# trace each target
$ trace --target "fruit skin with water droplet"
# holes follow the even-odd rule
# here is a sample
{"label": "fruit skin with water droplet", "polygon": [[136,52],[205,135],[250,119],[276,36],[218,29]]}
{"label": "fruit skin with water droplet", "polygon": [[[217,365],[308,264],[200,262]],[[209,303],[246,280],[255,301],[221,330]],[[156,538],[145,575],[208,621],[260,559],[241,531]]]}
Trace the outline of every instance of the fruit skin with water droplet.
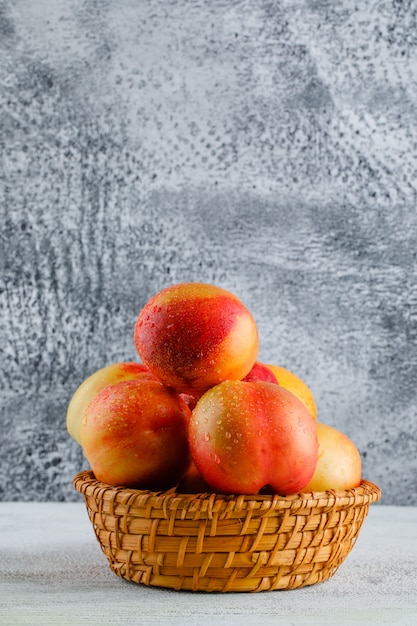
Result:
{"label": "fruit skin with water droplet", "polygon": [[271,382],[226,381],[210,389],[201,397],[193,411],[189,426],[189,444],[192,457],[204,481],[213,489],[224,493],[255,494],[266,485],[270,485],[275,494],[286,495],[297,493],[308,484],[314,473],[318,457],[318,441],[315,421],[302,402],[289,391]]}
{"label": "fruit skin with water droplet", "polygon": [[262,381],[274,383],[279,385],[277,378],[270,367],[258,361],[256,361],[249,373],[242,379],[245,382],[249,382]]}
{"label": "fruit skin with water droplet", "polygon": [[318,422],[317,427],[319,446],[319,450],[318,461],[314,475],[307,485],[302,490],[303,492],[314,491],[324,491],[332,489],[338,489],[343,490],[358,487],[361,482],[361,456],[355,444],[343,433],[330,425]]}
{"label": "fruit skin with water droplet", "polygon": [[189,466],[190,460],[187,438],[187,429],[191,411],[175,391],[154,380],[131,380],[108,386],[96,395],[84,411],[80,425],[80,438],[84,453],[97,479],[112,485],[158,490],[167,489],[177,484]]}
{"label": "fruit skin with water droplet", "polygon": [[259,345],[257,326],[251,313],[235,295],[225,289],[205,283],[190,282],[176,284],[164,289],[152,297],[145,305],[139,314],[134,329],[134,342],[141,360],[158,379],[182,393],[193,394],[204,391],[225,380],[240,380],[248,374],[256,361]]}
{"label": "fruit skin with water droplet", "polygon": [[107,386],[111,384],[115,384],[124,380],[141,379],[150,379],[155,380],[155,377],[144,364],[136,362],[117,362],[102,368],[96,371],[83,381],[74,393],[67,408],[66,423],[67,429],[70,435],[80,444],[80,437],[79,433],[81,417],[85,408],[98,393]]}
{"label": "fruit skin with water droplet", "polygon": [[317,408],[314,396],[311,390],[303,380],[293,372],[282,366],[271,364],[262,364],[266,367],[274,374],[279,384],[294,394],[300,399],[309,411],[315,420],[317,417]]}

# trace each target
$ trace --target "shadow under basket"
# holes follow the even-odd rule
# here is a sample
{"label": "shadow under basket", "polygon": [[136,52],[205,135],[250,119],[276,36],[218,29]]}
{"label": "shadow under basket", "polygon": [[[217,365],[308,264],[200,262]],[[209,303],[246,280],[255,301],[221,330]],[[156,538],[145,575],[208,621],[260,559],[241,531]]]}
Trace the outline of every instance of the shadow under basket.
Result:
{"label": "shadow under basket", "polygon": [[175,491],[155,492],[112,486],[97,481],[91,471],[82,471],[74,477],[74,488],[84,496],[89,517],[97,538],[113,572],[127,580],[147,585],[181,590],[225,592],[251,592],[297,588],[325,581],[333,575],[351,551],[371,504],[380,499],[381,491],[374,483],[363,480],[359,487],[343,491],[314,492],[284,497],[275,495],[231,496],[214,493],[198,494],[180,494]]}

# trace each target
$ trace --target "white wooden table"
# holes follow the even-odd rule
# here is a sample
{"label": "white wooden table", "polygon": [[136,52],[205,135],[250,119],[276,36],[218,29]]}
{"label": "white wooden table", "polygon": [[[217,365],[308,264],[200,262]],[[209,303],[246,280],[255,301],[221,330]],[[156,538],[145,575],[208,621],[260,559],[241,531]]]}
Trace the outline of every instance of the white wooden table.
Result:
{"label": "white wooden table", "polygon": [[111,572],[95,538],[84,505],[80,503],[0,503],[0,622],[2,626],[36,625],[67,626],[151,624],[175,626],[214,625],[240,626],[251,625],[323,625],[370,624],[397,626],[417,624],[417,507],[396,507],[373,504],[354,549],[334,577],[323,583],[297,590],[256,593],[231,593],[219,594],[180,592],[142,586],[122,580]]}

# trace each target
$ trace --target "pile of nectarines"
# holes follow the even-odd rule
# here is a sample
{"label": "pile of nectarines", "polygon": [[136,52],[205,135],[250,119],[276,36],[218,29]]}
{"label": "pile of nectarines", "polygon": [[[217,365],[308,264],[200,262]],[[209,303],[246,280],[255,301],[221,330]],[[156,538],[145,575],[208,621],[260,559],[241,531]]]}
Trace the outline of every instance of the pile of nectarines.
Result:
{"label": "pile of nectarines", "polygon": [[109,484],[160,491],[174,487],[183,492],[210,491],[241,494],[272,493],[287,495],[305,491],[353,488],[361,483],[361,460],[358,450],[351,440],[335,428],[317,421],[317,408],[311,389],[297,376],[282,366],[258,362],[259,337],[255,320],[243,303],[231,292],[213,285],[190,282],[170,286],[153,296],[140,311],[134,329],[134,342],[141,362],[115,363],[97,371],[83,382],[72,397],[67,413],[67,427],[70,434],[80,445],[97,479]]}

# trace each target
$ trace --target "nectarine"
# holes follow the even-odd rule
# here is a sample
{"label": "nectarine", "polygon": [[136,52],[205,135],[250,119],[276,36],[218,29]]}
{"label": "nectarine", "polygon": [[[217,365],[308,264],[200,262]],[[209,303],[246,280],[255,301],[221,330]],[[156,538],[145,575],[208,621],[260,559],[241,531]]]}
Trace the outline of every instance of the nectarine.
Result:
{"label": "nectarine", "polygon": [[323,423],[316,423],[319,445],[319,451],[317,467],[310,481],[302,490],[303,492],[314,491],[324,491],[334,489],[338,489],[343,490],[359,486],[361,482],[361,459],[359,451],[353,442],[343,433],[331,426]]}
{"label": "nectarine", "polygon": [[80,438],[84,453],[97,479],[109,484],[146,489],[162,490],[177,484],[189,466],[190,458],[187,440],[187,429],[191,411],[175,391],[154,380],[128,380],[107,387],[94,397],[83,413],[80,425]]}
{"label": "nectarine", "polygon": [[83,411],[96,394],[108,385],[115,384],[124,380],[139,379],[156,379],[146,366],[140,363],[134,362],[117,362],[97,370],[82,382],[73,395],[68,406],[66,420],[67,429],[70,435],[80,444],[79,428]]}
{"label": "nectarine", "polygon": [[299,376],[282,366],[267,364],[266,366],[270,369],[275,376],[278,382],[278,384],[290,391],[300,399],[309,411],[313,418],[317,419],[317,408],[314,396],[311,390],[308,386]]}
{"label": "nectarine", "polygon": [[253,366],[249,373],[242,379],[245,382],[250,382],[261,381],[270,382],[278,384],[277,379],[271,368],[264,364],[257,361]]}
{"label": "nectarine", "polygon": [[189,282],[172,285],[164,289],[152,297],[145,305],[139,314],[134,329],[134,342],[142,361],[159,380],[181,392],[193,394],[197,391],[203,391],[225,380],[240,380],[248,374],[255,362],[258,351],[258,333],[256,324],[252,315],[239,299],[229,291],[209,284]]}
{"label": "nectarine", "polygon": [[225,381],[207,391],[199,400],[193,411],[189,426],[189,439],[191,455],[204,481],[214,490],[227,493],[255,494],[268,483],[277,494],[285,495],[296,493],[307,484],[313,475],[317,463],[318,447],[316,423],[301,401],[288,391],[276,384],[268,382]]}

